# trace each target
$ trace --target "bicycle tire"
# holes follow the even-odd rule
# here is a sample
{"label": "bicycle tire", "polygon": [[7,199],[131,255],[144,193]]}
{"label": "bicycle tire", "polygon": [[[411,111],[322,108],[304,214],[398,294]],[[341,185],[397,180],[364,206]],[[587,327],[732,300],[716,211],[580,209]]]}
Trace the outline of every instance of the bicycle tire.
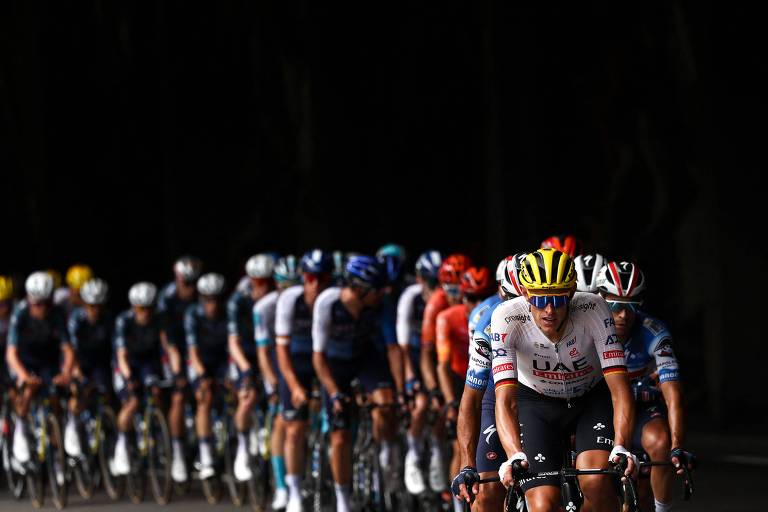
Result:
{"label": "bicycle tire", "polygon": [[173,485],[171,474],[171,465],[172,457],[170,436],[168,427],[165,417],[159,409],[153,409],[148,419],[148,451],[147,455],[148,469],[148,478],[153,496],[157,504],[164,505],[170,501]]}
{"label": "bicycle tire", "polygon": [[90,499],[93,495],[96,484],[96,480],[98,471],[95,471],[97,467],[97,452],[93,450],[83,424],[78,414],[76,421],[76,428],[81,448],[81,456],[74,460],[74,465],[72,466],[75,486],[81,498],[86,499]]}
{"label": "bicycle tire", "polygon": [[[68,481],[66,477],[67,458],[64,450],[63,441],[60,424],[57,417],[52,413],[48,413],[46,419],[47,426],[46,447],[46,457],[45,457],[48,481],[51,492],[51,499],[54,506],[57,510],[61,510],[66,507],[68,498]],[[57,472],[57,465],[59,473]]]}
{"label": "bicycle tire", "polygon": [[202,491],[207,503],[211,505],[214,505],[220,502],[222,491],[222,483],[217,474],[207,479],[201,480],[201,485]]}
{"label": "bicycle tire", "polygon": [[255,457],[251,457],[251,463],[252,477],[247,483],[248,496],[251,507],[254,512],[266,512],[268,509],[267,499],[269,488],[269,475],[268,462],[263,459],[259,453]]}
{"label": "bicycle tire", "polygon": [[[130,472],[125,476],[126,488],[127,493],[130,500],[133,504],[140,504],[144,499],[146,491],[146,480],[144,464],[144,460],[135,442],[130,443],[129,451],[130,463]],[[142,433],[138,433],[134,432],[134,436],[145,435]]]}
{"label": "bicycle tire", "polygon": [[110,469],[110,459],[114,453],[116,441],[118,435],[114,411],[109,406],[105,406],[101,411],[97,421],[97,428],[95,433],[97,446],[97,455],[102,482],[106,493],[111,500],[116,501],[121,499],[125,492],[126,484],[126,480],[124,476],[113,476]]}

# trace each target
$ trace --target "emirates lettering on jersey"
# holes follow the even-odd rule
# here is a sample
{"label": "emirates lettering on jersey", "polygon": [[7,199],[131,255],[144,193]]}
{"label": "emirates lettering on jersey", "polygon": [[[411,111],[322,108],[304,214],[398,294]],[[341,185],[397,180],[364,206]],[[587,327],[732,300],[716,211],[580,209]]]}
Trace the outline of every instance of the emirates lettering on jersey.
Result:
{"label": "emirates lettering on jersey", "polygon": [[514,364],[510,363],[504,363],[502,364],[494,367],[493,369],[493,373],[494,375],[500,372],[507,371],[512,371],[516,370]]}
{"label": "emirates lettering on jersey", "polygon": [[573,361],[573,370],[560,361],[552,368],[550,361],[545,361],[541,362],[535,359],[533,361],[533,374],[538,377],[553,380],[573,380],[588,375],[594,371],[594,367],[587,362],[586,358],[581,358]]}
{"label": "emirates lettering on jersey", "polygon": [[624,351],[622,350],[611,350],[609,351],[604,351],[603,354],[603,359],[606,359],[619,358],[624,356]]}

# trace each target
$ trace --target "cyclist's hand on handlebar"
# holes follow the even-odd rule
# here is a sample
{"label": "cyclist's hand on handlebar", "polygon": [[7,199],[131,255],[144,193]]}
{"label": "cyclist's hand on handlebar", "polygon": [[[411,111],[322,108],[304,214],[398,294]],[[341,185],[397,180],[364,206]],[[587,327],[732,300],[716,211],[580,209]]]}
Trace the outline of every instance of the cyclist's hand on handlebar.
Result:
{"label": "cyclist's hand on handlebar", "polygon": [[609,461],[615,464],[618,464],[624,468],[624,477],[636,477],[639,466],[636,456],[620,445],[615,445],[609,456]]}
{"label": "cyclist's hand on handlebar", "polygon": [[63,373],[58,373],[60,374],[55,375],[52,379],[53,384],[57,386],[62,386],[60,387],[66,386],[69,382],[69,376]]}
{"label": "cyclist's hand on handlebar", "polygon": [[522,452],[518,452],[506,461],[502,463],[499,472],[500,479],[503,485],[507,488],[515,484],[516,480],[515,474],[528,469],[529,465],[526,454]]}
{"label": "cyclist's hand on handlebar", "polygon": [[344,413],[346,405],[349,400],[347,396],[342,393],[338,392],[331,395],[333,414],[340,414]]}
{"label": "cyclist's hand on handlebar", "polygon": [[686,466],[691,472],[695,469],[697,462],[696,456],[691,452],[685,450],[684,448],[676,447],[671,450],[670,455],[671,461],[677,470],[676,474],[684,474],[683,466]]}
{"label": "cyclist's hand on handlebar", "polygon": [[468,503],[472,503],[479,491],[479,482],[480,478],[476,469],[470,466],[466,466],[456,475],[452,481],[451,486],[452,493],[460,500]]}
{"label": "cyclist's hand on handlebar", "polygon": [[19,376],[17,380],[17,384],[19,388],[26,386],[27,387],[39,387],[42,383],[41,379],[37,376],[33,374],[27,374],[24,376]]}

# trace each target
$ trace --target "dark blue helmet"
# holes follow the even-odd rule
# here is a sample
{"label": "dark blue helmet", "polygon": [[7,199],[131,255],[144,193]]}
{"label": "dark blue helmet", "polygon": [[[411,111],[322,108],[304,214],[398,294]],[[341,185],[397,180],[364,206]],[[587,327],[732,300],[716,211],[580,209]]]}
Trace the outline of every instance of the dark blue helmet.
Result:
{"label": "dark blue helmet", "polygon": [[416,263],[416,275],[422,278],[437,283],[439,270],[442,263],[442,256],[440,252],[435,250],[429,250],[420,255]]}
{"label": "dark blue helmet", "polygon": [[351,285],[366,286],[374,288],[381,288],[386,284],[387,280],[386,272],[382,265],[375,257],[366,255],[358,255],[348,258],[345,268],[345,279],[347,284]]}
{"label": "dark blue helmet", "polygon": [[314,249],[307,252],[302,256],[301,263],[301,272],[314,274],[329,273],[333,270],[333,258],[331,254],[320,249]]}
{"label": "dark blue helmet", "polygon": [[396,284],[400,282],[403,276],[404,261],[399,255],[389,254],[388,255],[378,256],[377,259],[385,271],[388,284]]}

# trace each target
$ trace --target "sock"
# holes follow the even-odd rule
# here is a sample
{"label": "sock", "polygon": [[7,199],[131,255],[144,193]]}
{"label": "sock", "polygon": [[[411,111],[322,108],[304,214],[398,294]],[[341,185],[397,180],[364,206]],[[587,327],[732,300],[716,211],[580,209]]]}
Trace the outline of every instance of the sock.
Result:
{"label": "sock", "polygon": [[672,504],[670,503],[662,503],[654,499],[655,507],[655,512],[668,512],[672,510]]}
{"label": "sock", "polygon": [[211,437],[205,437],[200,439],[199,447],[200,457],[200,461],[203,466],[209,466],[213,464],[213,458],[211,452]]}
{"label": "sock", "polygon": [[127,441],[127,434],[124,432],[120,431],[119,433],[118,431],[118,437],[116,445],[116,449],[119,447],[124,450],[125,450]]}
{"label": "sock", "polygon": [[300,490],[301,476],[297,475],[285,474],[285,482],[288,488],[289,492],[289,500],[301,500],[301,494]]}
{"label": "sock", "polygon": [[15,431],[19,433],[19,435],[26,435],[26,422],[22,420],[14,413],[13,416],[14,423],[15,427]]}
{"label": "sock", "polygon": [[408,451],[414,453],[418,453],[418,442],[417,438],[413,435],[409,433],[407,435],[407,441]]}
{"label": "sock", "polygon": [[335,490],[337,507],[336,508],[337,512],[349,512],[349,503],[348,505],[349,491],[348,486],[339,484],[334,484],[334,488]]}
{"label": "sock", "polygon": [[246,450],[247,452],[248,442],[248,437],[249,433],[247,432],[242,432],[238,431],[238,451],[242,450]]}
{"label": "sock", "polygon": [[273,472],[273,476],[275,484],[275,489],[282,489],[286,488],[286,480],[285,482],[286,472],[285,461],[283,456],[277,456],[275,455],[271,457],[271,461]]}
{"label": "sock", "polygon": [[172,440],[172,444],[173,458],[176,459],[183,459],[183,452],[181,442],[179,438],[173,438]]}

